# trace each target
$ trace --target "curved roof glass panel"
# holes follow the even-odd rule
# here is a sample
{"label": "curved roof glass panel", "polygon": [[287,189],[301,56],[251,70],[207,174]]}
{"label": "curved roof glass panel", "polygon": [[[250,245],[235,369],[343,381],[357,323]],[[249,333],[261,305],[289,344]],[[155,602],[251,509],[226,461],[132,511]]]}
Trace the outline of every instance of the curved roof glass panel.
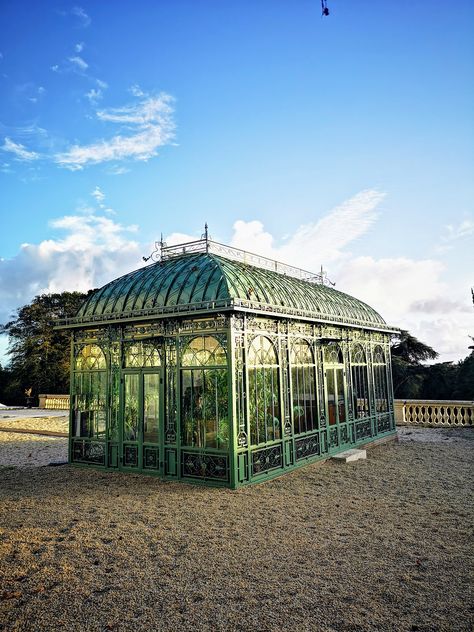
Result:
{"label": "curved roof glass panel", "polygon": [[244,307],[251,310],[277,311],[278,313],[337,322],[386,327],[385,322],[375,310],[361,301],[325,285],[297,278],[230,259],[211,253],[201,252],[173,257],[147,266],[113,281],[97,291],[88,298],[77,314],[77,319],[84,322],[88,319],[98,320],[114,315],[121,318],[132,318],[145,310],[164,310],[172,313],[174,308],[185,311],[185,306],[205,309],[218,300],[221,307]]}

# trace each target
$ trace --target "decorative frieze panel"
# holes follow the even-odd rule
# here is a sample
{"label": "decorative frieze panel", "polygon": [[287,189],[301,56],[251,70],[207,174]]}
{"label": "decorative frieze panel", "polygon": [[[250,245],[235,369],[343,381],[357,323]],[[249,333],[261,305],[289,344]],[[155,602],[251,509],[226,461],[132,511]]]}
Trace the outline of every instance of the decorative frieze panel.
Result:
{"label": "decorative frieze panel", "polygon": [[295,441],[296,462],[297,461],[313,456],[320,455],[321,451],[320,442],[320,438],[319,433],[313,435],[304,437],[296,440]]}
{"label": "decorative frieze panel", "polygon": [[282,445],[276,445],[268,448],[253,451],[251,454],[252,472],[253,475],[262,474],[275,469],[282,468],[283,466],[283,462]]}
{"label": "decorative frieze panel", "polygon": [[178,326],[178,333],[190,332],[213,331],[225,329],[229,326],[229,319],[224,316],[217,316],[216,318],[200,319],[187,319],[180,322]]}
{"label": "decorative frieze panel", "polygon": [[392,416],[388,413],[381,415],[377,416],[377,429],[378,433],[381,433],[386,432],[392,429],[393,425],[392,420]]}
{"label": "decorative frieze panel", "polygon": [[125,445],[123,452],[123,463],[124,467],[138,467],[138,445]]}
{"label": "decorative frieze panel", "polygon": [[182,476],[199,479],[207,479],[228,482],[229,476],[228,457],[224,455],[205,454],[190,452],[181,452],[182,470]]}
{"label": "decorative frieze panel", "polygon": [[315,328],[312,324],[295,321],[290,321],[288,328],[290,334],[294,334],[300,336],[312,337],[318,334],[315,334]]}
{"label": "decorative frieze panel", "polygon": [[126,339],[149,338],[162,336],[165,332],[165,325],[163,321],[158,321],[150,324],[138,325],[130,325],[124,326],[123,333],[123,337]]}
{"label": "decorative frieze panel", "polygon": [[157,470],[159,467],[159,451],[158,447],[150,446],[145,446],[143,450],[143,468],[148,469]]}
{"label": "decorative frieze panel", "polygon": [[83,440],[73,440],[72,445],[72,461],[78,463],[88,463],[98,465],[105,465],[105,443]]}
{"label": "decorative frieze panel", "polygon": [[357,421],[355,424],[356,442],[366,438],[370,438],[372,435],[372,425],[370,419],[369,420]]}

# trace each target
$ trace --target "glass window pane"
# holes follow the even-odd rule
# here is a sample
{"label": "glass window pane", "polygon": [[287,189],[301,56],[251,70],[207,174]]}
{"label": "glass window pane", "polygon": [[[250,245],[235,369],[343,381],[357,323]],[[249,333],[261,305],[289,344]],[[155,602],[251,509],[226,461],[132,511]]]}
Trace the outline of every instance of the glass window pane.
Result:
{"label": "glass window pane", "polygon": [[126,441],[137,441],[139,438],[139,374],[126,374],[124,377],[124,397],[125,401],[124,408],[124,417],[123,440]]}
{"label": "glass window pane", "polygon": [[143,377],[144,381],[144,436],[143,441],[149,443],[159,443],[159,401],[160,375],[156,373],[145,373]]}
{"label": "glass window pane", "polygon": [[224,348],[216,338],[212,336],[200,336],[192,339],[188,344],[182,355],[181,362],[182,366],[224,365],[227,363],[226,352]]}
{"label": "glass window pane", "polygon": [[98,345],[91,344],[83,346],[76,357],[75,364],[75,368],[78,370],[97,370],[106,368],[106,361],[105,356],[102,350]]}
{"label": "glass window pane", "polygon": [[346,419],[345,399],[344,392],[344,384],[343,369],[335,369],[337,384],[338,410],[338,419],[339,423],[344,423]]}
{"label": "glass window pane", "polygon": [[335,425],[337,421],[336,404],[336,395],[335,386],[334,369],[328,369],[326,375],[327,393],[329,425]]}
{"label": "glass window pane", "polygon": [[161,362],[160,355],[157,347],[152,343],[141,341],[136,341],[132,343],[126,343],[124,347],[124,366],[127,368],[139,368],[160,366]]}
{"label": "glass window pane", "polygon": [[106,423],[106,373],[102,371],[90,372],[76,373],[74,377],[73,404],[73,436],[77,436],[100,439],[105,439]]}
{"label": "glass window pane", "polygon": [[181,391],[182,401],[181,408],[182,430],[182,441],[184,445],[195,447],[204,447],[220,449],[227,449],[229,437],[227,369],[182,369],[181,374]]}
{"label": "glass window pane", "polygon": [[275,347],[269,338],[265,336],[257,336],[251,343],[248,352],[247,359],[248,365],[278,365],[278,359]]}

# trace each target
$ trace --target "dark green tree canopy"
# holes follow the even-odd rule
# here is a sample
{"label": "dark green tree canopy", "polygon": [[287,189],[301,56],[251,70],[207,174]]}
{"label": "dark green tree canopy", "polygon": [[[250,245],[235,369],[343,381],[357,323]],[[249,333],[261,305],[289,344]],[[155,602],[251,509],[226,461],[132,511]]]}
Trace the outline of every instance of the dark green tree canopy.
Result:
{"label": "dark green tree canopy", "polygon": [[391,351],[392,357],[396,357],[405,362],[415,365],[419,365],[423,362],[437,358],[439,354],[431,347],[421,342],[414,336],[405,330],[401,330],[397,340],[393,345]]}
{"label": "dark green tree canopy", "polygon": [[20,404],[25,389],[32,388],[34,397],[41,392],[58,393],[67,393],[69,386],[69,334],[63,331],[55,331],[54,326],[55,319],[74,316],[88,295],[78,292],[63,292],[36,296],[31,303],[18,309],[15,318],[0,327],[0,332],[9,335],[9,354],[11,359],[8,369],[10,375],[8,399],[19,398]]}

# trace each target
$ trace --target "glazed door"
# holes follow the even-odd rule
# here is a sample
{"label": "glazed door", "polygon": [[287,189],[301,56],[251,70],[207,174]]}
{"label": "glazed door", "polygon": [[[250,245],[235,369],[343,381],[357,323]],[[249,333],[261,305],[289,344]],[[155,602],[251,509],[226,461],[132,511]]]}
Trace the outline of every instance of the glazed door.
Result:
{"label": "glazed door", "polygon": [[326,369],[326,385],[328,421],[328,445],[330,451],[336,451],[345,446],[350,444],[350,434],[348,426],[344,379],[344,369],[341,367],[330,367]]}
{"label": "glazed door", "polygon": [[162,448],[162,379],[161,370],[145,371],[139,371],[123,372],[121,418],[121,454],[120,465],[122,469],[133,470],[160,471],[160,452]]}

